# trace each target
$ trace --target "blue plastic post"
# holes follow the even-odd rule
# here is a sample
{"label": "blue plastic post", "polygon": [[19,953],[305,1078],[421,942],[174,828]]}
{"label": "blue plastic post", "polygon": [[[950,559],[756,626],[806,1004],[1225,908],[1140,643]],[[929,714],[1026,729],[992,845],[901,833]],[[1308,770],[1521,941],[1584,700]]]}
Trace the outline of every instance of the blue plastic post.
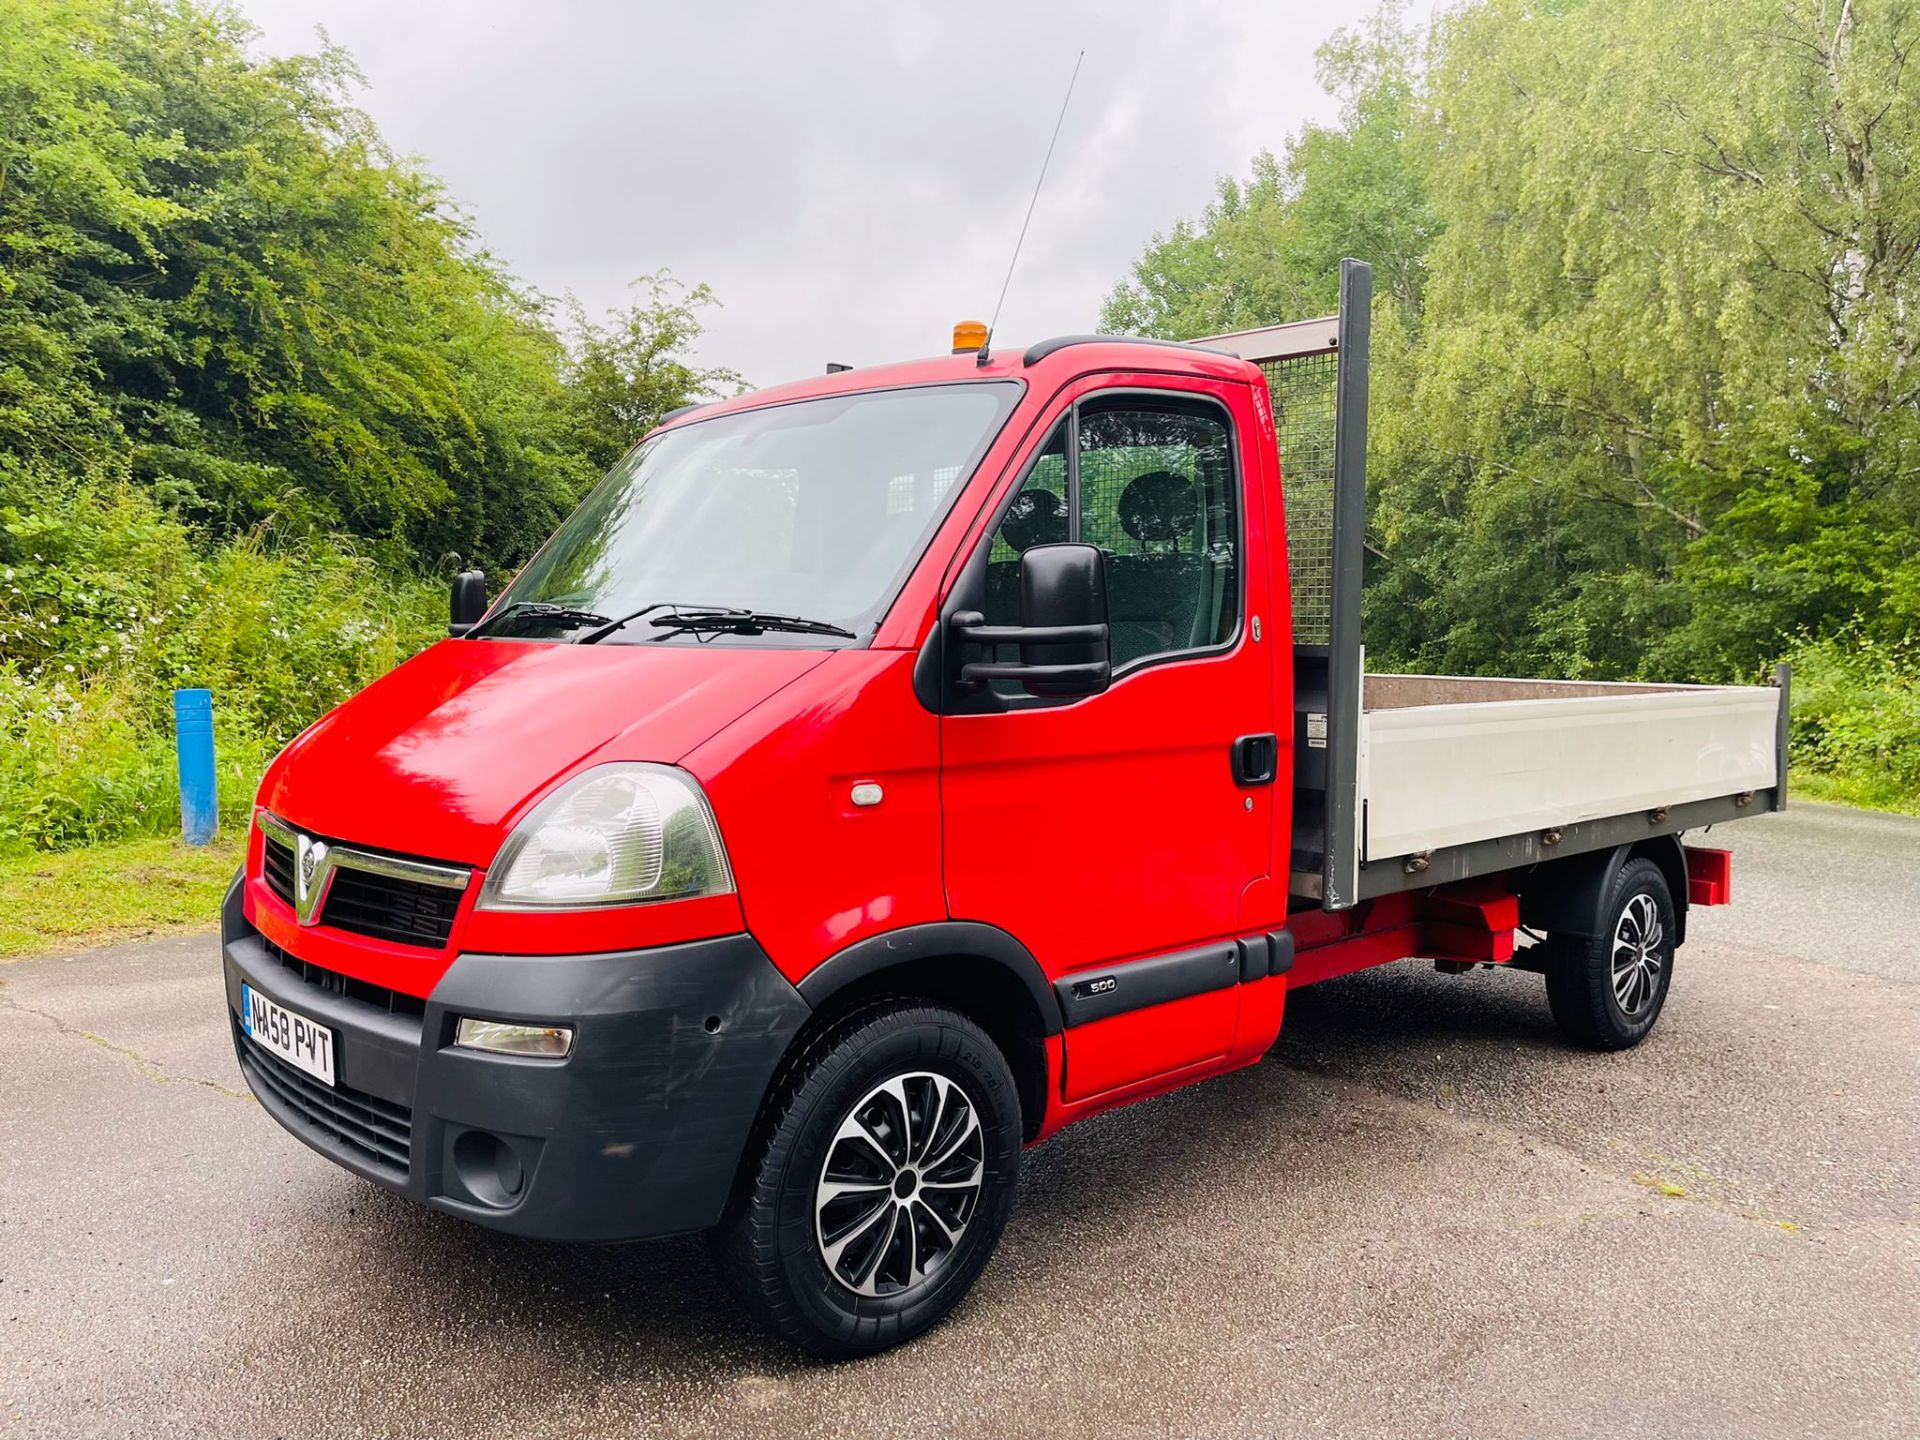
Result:
{"label": "blue plastic post", "polygon": [[205,845],[214,837],[217,823],[217,800],[211,692],[206,689],[178,689],[174,694],[182,832],[188,845]]}

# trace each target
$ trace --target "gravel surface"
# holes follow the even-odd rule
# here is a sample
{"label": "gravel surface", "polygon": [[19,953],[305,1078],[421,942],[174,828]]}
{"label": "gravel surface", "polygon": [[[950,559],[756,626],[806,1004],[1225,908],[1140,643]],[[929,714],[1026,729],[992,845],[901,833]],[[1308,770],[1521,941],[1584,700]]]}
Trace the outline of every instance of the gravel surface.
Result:
{"label": "gravel surface", "polygon": [[1920,1435],[1920,822],[1803,805],[1723,832],[1736,852],[1733,907],[1697,913],[1662,1023],[1637,1052],[1594,1057],[1557,1041],[1537,976],[1506,972],[1447,977],[1410,962],[1294,995],[1281,1044],[1261,1067],[1078,1126],[1028,1154],[1020,1205],[995,1263],[953,1321],[911,1346],[852,1366],[809,1366],[752,1330],[721,1291],[698,1241],[586,1250],[513,1241],[410,1207],[322,1161],[281,1131],[245,1093],[227,1041],[215,943],[201,935],[0,968],[0,1436],[1020,1436],[1865,1435]]}

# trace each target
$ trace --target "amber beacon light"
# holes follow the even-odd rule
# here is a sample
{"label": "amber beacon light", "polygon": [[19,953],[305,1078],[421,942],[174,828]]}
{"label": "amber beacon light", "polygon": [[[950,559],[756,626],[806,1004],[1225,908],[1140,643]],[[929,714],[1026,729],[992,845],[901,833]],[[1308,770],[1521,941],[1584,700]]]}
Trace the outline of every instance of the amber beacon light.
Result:
{"label": "amber beacon light", "polygon": [[955,324],[952,337],[952,353],[961,354],[978,352],[985,347],[988,339],[988,327],[981,321],[962,321]]}

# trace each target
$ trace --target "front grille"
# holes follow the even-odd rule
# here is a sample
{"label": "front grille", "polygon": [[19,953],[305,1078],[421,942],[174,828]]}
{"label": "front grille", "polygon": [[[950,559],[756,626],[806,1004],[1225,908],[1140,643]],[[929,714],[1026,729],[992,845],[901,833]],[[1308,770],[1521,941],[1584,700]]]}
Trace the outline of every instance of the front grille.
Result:
{"label": "front grille", "polygon": [[[462,891],[343,866],[335,870],[319,920],[333,927],[387,941],[426,948],[442,948],[448,943]],[[289,906],[295,904],[293,850],[270,834],[264,836],[263,875],[268,887]]]}
{"label": "front grille", "polygon": [[322,921],[337,928],[402,944],[438,948],[447,944],[461,896],[461,891],[345,868],[336,870],[326,898]]}
{"label": "front grille", "polygon": [[273,837],[269,835],[264,837],[263,868],[264,877],[269,887],[277,896],[291,906],[294,902],[294,857],[291,849]]}
{"label": "front grille", "polygon": [[388,987],[377,985],[327,969],[296,957],[262,936],[261,942],[267,954],[284,968],[290,976],[326,993],[372,1005],[389,1013],[417,1017],[424,1016],[426,1000]]}
{"label": "front grille", "polygon": [[306,1123],[358,1159],[404,1182],[410,1167],[411,1108],[341,1085],[329,1088],[262,1048],[242,1033],[241,1062],[256,1090],[268,1093],[298,1114]]}

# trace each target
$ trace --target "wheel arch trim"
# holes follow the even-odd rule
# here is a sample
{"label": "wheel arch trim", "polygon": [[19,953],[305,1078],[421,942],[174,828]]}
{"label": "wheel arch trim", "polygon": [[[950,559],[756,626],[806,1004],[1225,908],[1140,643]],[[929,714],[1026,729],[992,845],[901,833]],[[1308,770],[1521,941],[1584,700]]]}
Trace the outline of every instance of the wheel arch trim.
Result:
{"label": "wheel arch trim", "polygon": [[1593,938],[1607,934],[1609,917],[1602,912],[1617,873],[1633,858],[1648,858],[1660,868],[1669,888],[1675,914],[1675,944],[1684,943],[1689,905],[1685,854],[1678,834],[1661,834],[1576,856],[1538,869],[1520,883],[1522,924],[1554,934]]}
{"label": "wheel arch trim", "polygon": [[1009,973],[1028,995],[1040,1020],[1043,1036],[1060,1035],[1064,1023],[1052,986],[1032,953],[1008,932],[986,923],[967,921],[939,921],[908,926],[867,937],[830,956],[797,982],[796,989],[816,1013],[841,991],[866,977],[894,967],[937,958],[950,958],[990,963]]}

